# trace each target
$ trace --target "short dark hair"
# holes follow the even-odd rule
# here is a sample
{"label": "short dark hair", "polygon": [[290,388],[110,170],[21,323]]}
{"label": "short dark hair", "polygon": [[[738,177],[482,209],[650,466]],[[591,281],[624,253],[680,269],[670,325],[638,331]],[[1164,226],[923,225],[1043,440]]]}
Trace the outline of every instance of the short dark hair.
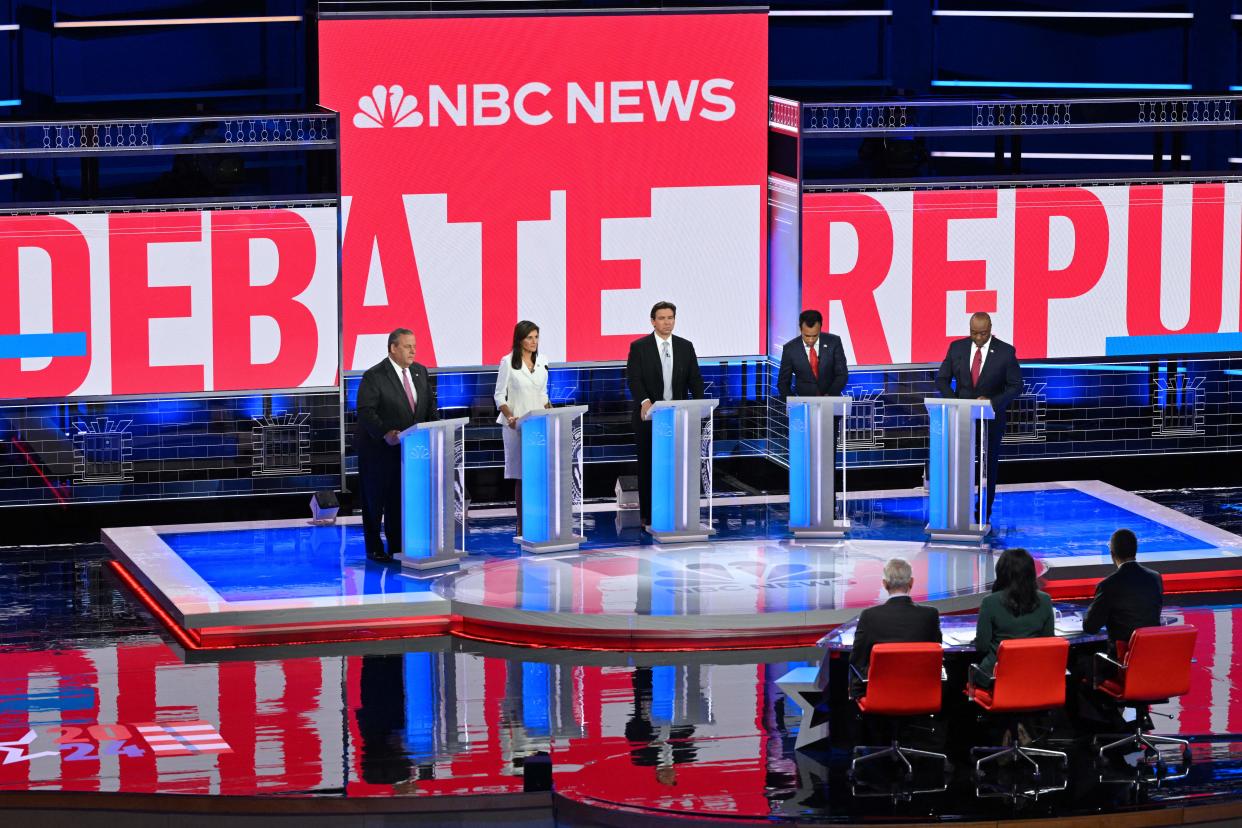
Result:
{"label": "short dark hair", "polygon": [[412,330],[405,328],[396,328],[389,334],[387,346],[390,350],[392,346],[397,343],[400,337],[406,335],[414,335]]}
{"label": "short dark hair", "polygon": [[823,315],[817,310],[809,309],[801,312],[799,318],[799,327],[814,327],[823,323]]}
{"label": "short dark hair", "polygon": [[651,309],[650,318],[654,320],[657,314],[661,310],[671,310],[675,318],[677,311],[675,304],[667,301],[661,301],[654,304]]}
{"label": "short dark hair", "polygon": [[1129,529],[1123,528],[1115,531],[1110,538],[1109,544],[1111,553],[1118,559],[1123,561],[1134,560],[1137,554],[1137,539],[1135,533]]}

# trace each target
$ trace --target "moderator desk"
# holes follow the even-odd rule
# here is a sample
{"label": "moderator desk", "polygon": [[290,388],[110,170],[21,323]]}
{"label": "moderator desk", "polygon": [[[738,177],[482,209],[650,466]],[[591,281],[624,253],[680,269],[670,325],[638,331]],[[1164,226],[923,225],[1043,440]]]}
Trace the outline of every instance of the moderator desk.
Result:
{"label": "moderator desk", "polygon": [[[829,719],[833,713],[848,709],[849,655],[852,650],[857,621],[853,620],[835,628],[816,643],[825,651],[819,667],[811,666],[796,668],[777,680],[777,685],[802,708],[803,716],[796,747],[801,748],[827,738],[829,734]],[[973,644],[978,615],[972,614],[941,615],[942,644],[945,654],[943,673],[947,709],[961,702],[969,665],[979,660],[980,656]],[[1107,642],[1107,633],[1087,634],[1081,627],[1087,604],[1060,604],[1055,607],[1055,634],[1068,640],[1072,651],[1103,650]],[[1181,618],[1165,614],[1160,621],[1164,625],[1180,623]]]}

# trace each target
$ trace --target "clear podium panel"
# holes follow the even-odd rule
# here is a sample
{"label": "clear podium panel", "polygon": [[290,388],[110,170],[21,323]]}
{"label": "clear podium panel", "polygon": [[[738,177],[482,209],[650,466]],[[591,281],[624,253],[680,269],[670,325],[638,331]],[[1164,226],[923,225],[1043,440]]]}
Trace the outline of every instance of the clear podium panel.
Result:
{"label": "clear podium panel", "polygon": [[982,421],[982,449],[986,453],[988,420],[995,418],[990,401],[946,398],[926,398],[924,402],[929,414],[929,472],[928,476],[929,520],[926,530],[931,540],[962,541],[979,541],[989,533],[991,527],[983,522],[983,498],[979,497],[978,510],[973,509],[977,494],[985,490],[987,464],[986,455],[976,465],[976,421]]}
{"label": "clear podium panel", "polygon": [[[712,445],[711,415],[718,403],[716,399],[661,401],[653,404],[649,412],[652,429],[651,521],[649,531],[656,540],[662,542],[684,542],[705,540],[715,531],[701,520],[700,500],[703,492],[701,469],[705,450],[710,464]],[[704,419],[709,423],[704,431]]]}
{"label": "clear podium panel", "polygon": [[402,492],[401,496],[403,541],[401,559],[402,568],[422,570],[454,565],[464,554],[464,516],[459,540],[456,517],[454,484],[457,471],[458,443],[462,438],[468,418],[457,418],[416,424],[400,434]]}
{"label": "clear podium panel", "polygon": [[852,401],[850,397],[789,397],[786,401],[789,424],[789,487],[790,529],[796,538],[827,538],[844,536],[850,525],[845,515],[843,502],[841,518],[837,517],[835,477],[837,445],[840,445],[843,488],[845,480],[844,434],[837,434]]}
{"label": "clear podium panel", "polygon": [[575,531],[573,515],[574,497],[574,451],[575,421],[585,415],[588,406],[570,406],[532,411],[519,420],[521,447],[522,491],[522,549],[533,552],[551,552],[577,549],[584,538]]}

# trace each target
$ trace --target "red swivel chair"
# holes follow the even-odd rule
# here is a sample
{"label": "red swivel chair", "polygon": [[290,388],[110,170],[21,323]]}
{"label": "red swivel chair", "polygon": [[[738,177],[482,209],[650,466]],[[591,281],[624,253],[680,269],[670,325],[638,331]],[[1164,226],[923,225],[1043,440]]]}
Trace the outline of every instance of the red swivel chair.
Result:
{"label": "red swivel chair", "polygon": [[862,746],[855,747],[850,771],[852,775],[859,763],[886,756],[893,756],[905,765],[905,779],[913,779],[913,768],[907,756],[918,756],[939,759],[942,765],[948,760],[944,754],[904,747],[899,744],[900,720],[938,713],[941,708],[941,679],[943,652],[940,644],[927,642],[877,644],[871,650],[864,695],[856,700],[862,714],[894,718],[892,744],[885,748]]}
{"label": "red swivel chair", "polygon": [[[1143,733],[1143,725],[1149,718],[1151,704],[1167,702],[1169,698],[1187,693],[1189,689],[1190,671],[1197,631],[1192,625],[1136,628],[1125,650],[1122,664],[1102,653],[1097,654],[1095,687],[1100,691],[1120,702],[1121,706],[1136,708],[1135,733],[1099,748],[1099,757],[1104,760],[1106,752],[1128,745],[1158,753],[1158,745],[1177,745],[1181,747],[1184,765],[1190,764],[1189,743],[1185,740]],[[1106,673],[1111,673],[1111,677],[1101,677]]]}
{"label": "red swivel chair", "polygon": [[1035,778],[1039,779],[1039,768],[1035,757],[1058,758],[1063,766],[1067,764],[1067,755],[1063,752],[1032,748],[1018,744],[1017,727],[1020,715],[1045,712],[1062,707],[1065,702],[1065,679],[1069,645],[1065,639],[1051,637],[1003,640],[998,648],[991,690],[967,683],[966,695],[989,714],[1005,716],[1006,729],[1010,736],[1010,747],[974,748],[973,755],[986,754],[976,761],[976,775],[982,775],[984,763],[1021,757],[1035,768]]}

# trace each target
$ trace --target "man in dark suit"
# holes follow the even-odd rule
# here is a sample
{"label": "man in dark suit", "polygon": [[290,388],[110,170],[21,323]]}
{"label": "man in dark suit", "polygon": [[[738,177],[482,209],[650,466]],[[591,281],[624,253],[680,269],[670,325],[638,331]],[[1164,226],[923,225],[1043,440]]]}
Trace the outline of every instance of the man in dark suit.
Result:
{"label": "man in dark suit", "polygon": [[[1130,529],[1118,529],[1109,540],[1110,555],[1117,570],[1097,584],[1095,596],[1083,620],[1083,631],[1094,634],[1107,627],[1109,655],[1116,659],[1124,658],[1125,649],[1134,630],[1141,627],[1158,626],[1163,605],[1163,586],[1160,574],[1137,563],[1137,538]],[[1083,652],[1075,659],[1072,670],[1074,694],[1070,698],[1072,716],[1081,724],[1108,732],[1122,732],[1130,727],[1122,719],[1116,701],[1093,688],[1096,671],[1101,665],[1093,652]],[[1147,731],[1153,727],[1149,718],[1140,724]]]}
{"label": "man in dark suit", "polygon": [[676,306],[669,302],[657,302],[651,310],[652,334],[631,342],[626,367],[626,378],[632,401],[632,425],[635,433],[638,458],[638,477],[641,521],[645,527],[651,522],[651,448],[652,436],[649,412],[654,402],[668,400],[699,399],[704,397],[705,388],[694,347],[690,341],[673,335],[676,319]]}
{"label": "man in dark suit", "polygon": [[939,612],[935,607],[916,605],[909,595],[914,582],[910,563],[900,558],[893,558],[886,563],[883,573],[883,586],[890,596],[886,603],[863,610],[858,619],[849,659],[851,696],[856,698],[864,693],[862,679],[866,678],[872,646],[881,643],[942,642]]}
{"label": "man in dark suit", "polygon": [[1097,584],[1094,598],[1083,620],[1083,631],[1093,633],[1107,627],[1111,653],[1118,654],[1118,645],[1126,646],[1134,630],[1141,627],[1158,626],[1163,605],[1163,586],[1160,574],[1137,563],[1137,538],[1130,529],[1118,529],[1109,540],[1110,555],[1117,570]]}
{"label": "man in dark suit", "polygon": [[[364,373],[357,395],[356,449],[358,454],[360,493],[367,557],[373,560],[389,561],[402,550],[401,515],[401,465],[399,433],[416,423],[438,419],[435,392],[429,380],[427,369],[414,361],[416,349],[414,334],[409,329],[399,328],[388,335],[388,356]],[[387,551],[381,539],[381,521],[387,541]]]}
{"label": "man in dark suit", "polygon": [[936,375],[936,385],[941,396],[962,399],[990,400],[995,418],[988,426],[987,469],[984,522],[990,519],[998,473],[1001,442],[1005,431],[1008,406],[1022,393],[1023,385],[1019,364],[1014,347],[991,336],[991,317],[986,313],[978,312],[970,317],[970,338],[953,341]]}
{"label": "man in dark suit", "polygon": [[791,395],[798,396],[840,396],[849,375],[840,337],[822,331],[823,318],[818,310],[804,310],[799,317],[800,336],[790,340],[783,347],[777,382],[778,393],[782,399]]}

